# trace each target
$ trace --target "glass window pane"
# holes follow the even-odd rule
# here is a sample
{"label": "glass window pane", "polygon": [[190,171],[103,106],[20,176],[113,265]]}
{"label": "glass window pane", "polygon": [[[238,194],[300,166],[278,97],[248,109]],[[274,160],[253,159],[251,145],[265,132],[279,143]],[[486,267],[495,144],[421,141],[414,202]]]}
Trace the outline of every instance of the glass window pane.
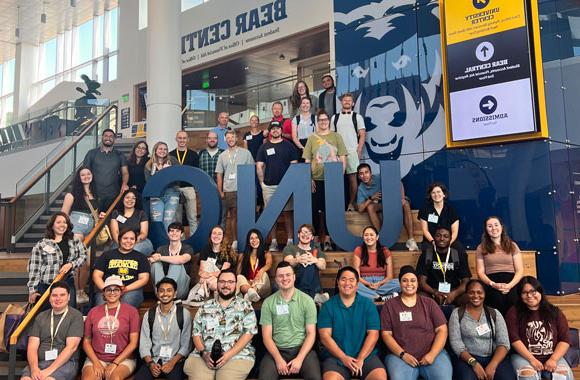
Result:
{"label": "glass window pane", "polygon": [[43,52],[42,53],[42,61],[40,64],[40,75],[39,79],[41,80],[53,75],[56,73],[56,65],[57,43],[56,38],[55,38],[48,41],[42,45]]}
{"label": "glass window pane", "polygon": [[95,57],[99,57],[103,55],[104,47],[104,15],[100,15],[94,19],[95,23],[95,32],[96,30],[95,37]]}
{"label": "glass window pane", "polygon": [[15,59],[13,59],[4,63],[4,74],[2,88],[2,96],[13,92],[14,88],[14,77],[15,63]]}
{"label": "glass window pane", "polygon": [[108,79],[109,81],[116,80],[117,78],[117,54],[113,56],[109,57],[109,68]]}
{"label": "glass window pane", "polygon": [[139,27],[138,25],[139,30],[141,30],[147,27],[148,23],[148,11],[147,0],[139,0]]}
{"label": "glass window pane", "polygon": [[118,48],[118,8],[113,8],[109,13],[110,20],[109,25],[109,42],[108,40],[109,51],[112,52],[116,51]]}
{"label": "glass window pane", "polygon": [[5,98],[4,98],[2,110],[2,112],[0,115],[0,127],[3,127],[8,126],[12,124],[13,116],[12,111],[13,113],[13,96],[9,96]]}
{"label": "glass window pane", "polygon": [[80,25],[76,30],[77,33],[75,41],[75,45],[73,61],[73,65],[75,65],[89,61],[92,57],[93,41],[93,19]]}
{"label": "glass window pane", "polygon": [[94,79],[101,83],[103,83],[104,79],[103,72],[103,59],[101,59],[97,62],[96,69],[96,76]]}
{"label": "glass window pane", "polygon": [[2,94],[2,88],[3,86],[2,87],[3,81],[2,83],[3,75],[3,66],[4,65],[0,64],[0,94]]}
{"label": "glass window pane", "polygon": [[181,0],[181,10],[182,12],[187,10],[191,8],[204,3],[204,0]]}

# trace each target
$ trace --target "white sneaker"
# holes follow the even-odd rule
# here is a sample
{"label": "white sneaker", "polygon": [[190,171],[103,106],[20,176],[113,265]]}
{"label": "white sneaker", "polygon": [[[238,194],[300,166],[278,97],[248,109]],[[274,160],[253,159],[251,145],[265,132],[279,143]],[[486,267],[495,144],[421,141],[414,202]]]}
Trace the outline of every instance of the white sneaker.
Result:
{"label": "white sneaker", "polygon": [[326,292],[322,293],[317,293],[314,297],[314,299],[315,303],[320,304],[322,304],[329,300],[329,294]]}
{"label": "white sneaker", "polygon": [[232,250],[237,251],[237,248],[238,244],[237,240],[235,240],[233,241],[231,246]]}
{"label": "white sneaker", "polygon": [[286,246],[293,245],[293,239],[287,239]]}
{"label": "white sneaker", "polygon": [[419,248],[414,238],[411,238],[407,240],[405,244],[409,251],[419,251]]}
{"label": "white sneaker", "polygon": [[76,303],[79,304],[85,304],[89,302],[89,297],[83,289],[79,289],[81,290],[77,290],[76,295]]}
{"label": "white sneaker", "polygon": [[247,298],[250,302],[257,302],[261,299],[259,295],[255,289],[251,288],[249,288],[246,294]]}
{"label": "white sneaker", "polygon": [[269,251],[276,252],[278,251],[278,244],[276,239],[272,239],[271,243],[269,247]]}

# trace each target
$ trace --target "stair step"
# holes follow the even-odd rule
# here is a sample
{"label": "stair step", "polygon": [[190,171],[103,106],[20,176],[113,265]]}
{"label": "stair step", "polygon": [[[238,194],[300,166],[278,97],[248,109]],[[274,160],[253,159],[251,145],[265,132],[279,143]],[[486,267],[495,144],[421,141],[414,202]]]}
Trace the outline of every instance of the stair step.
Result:
{"label": "stair step", "polygon": [[20,285],[12,285],[8,286],[0,286],[0,302],[27,302],[28,298],[28,290],[26,286]]}
{"label": "stair step", "polygon": [[27,284],[28,278],[28,272],[2,272],[0,278],[0,286],[22,286]]}

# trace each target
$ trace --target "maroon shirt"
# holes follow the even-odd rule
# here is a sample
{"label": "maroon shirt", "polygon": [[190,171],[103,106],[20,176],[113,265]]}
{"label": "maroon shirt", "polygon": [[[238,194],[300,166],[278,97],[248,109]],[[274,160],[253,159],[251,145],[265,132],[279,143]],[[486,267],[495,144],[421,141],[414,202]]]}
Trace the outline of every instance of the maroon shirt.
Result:
{"label": "maroon shirt", "polygon": [[[447,324],[446,318],[440,308],[435,301],[430,298],[417,295],[417,301],[414,307],[408,307],[402,301],[400,296],[388,300],[383,306],[381,312],[381,329],[385,331],[391,331],[395,340],[404,350],[419,360],[430,351],[432,345],[435,337],[435,329],[440,326]],[[401,313],[411,312],[412,317],[412,321],[401,321]],[[398,355],[398,352],[393,354]]]}
{"label": "maroon shirt", "polygon": [[541,319],[539,311],[533,311],[525,324],[519,324],[520,317],[515,306],[512,306],[509,310],[506,316],[506,322],[511,343],[521,341],[534,357],[543,363],[548,360],[553,353],[558,343],[563,342],[569,343],[569,331],[567,319],[562,312],[558,309],[558,315],[555,321],[550,321],[549,325],[547,322]]}

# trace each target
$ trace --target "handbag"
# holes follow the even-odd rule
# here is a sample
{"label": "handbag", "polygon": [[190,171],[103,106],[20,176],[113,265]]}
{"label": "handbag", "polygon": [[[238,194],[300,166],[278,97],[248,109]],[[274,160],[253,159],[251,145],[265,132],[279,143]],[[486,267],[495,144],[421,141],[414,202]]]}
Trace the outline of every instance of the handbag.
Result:
{"label": "handbag", "polygon": [[[104,245],[111,240],[111,234],[108,226],[106,224],[99,232],[95,239],[97,246],[101,246]],[[98,215],[96,211],[90,202],[86,197],[85,200],[90,210],[94,220],[95,224],[95,226],[97,225],[99,220]]]}
{"label": "handbag", "polygon": [[[22,322],[32,307],[32,304],[28,304],[24,307],[14,304],[9,304],[4,312],[0,317],[0,352],[8,352],[10,348],[10,337]],[[23,332],[19,337],[15,347],[19,351],[25,351],[27,347],[27,333]]]}

